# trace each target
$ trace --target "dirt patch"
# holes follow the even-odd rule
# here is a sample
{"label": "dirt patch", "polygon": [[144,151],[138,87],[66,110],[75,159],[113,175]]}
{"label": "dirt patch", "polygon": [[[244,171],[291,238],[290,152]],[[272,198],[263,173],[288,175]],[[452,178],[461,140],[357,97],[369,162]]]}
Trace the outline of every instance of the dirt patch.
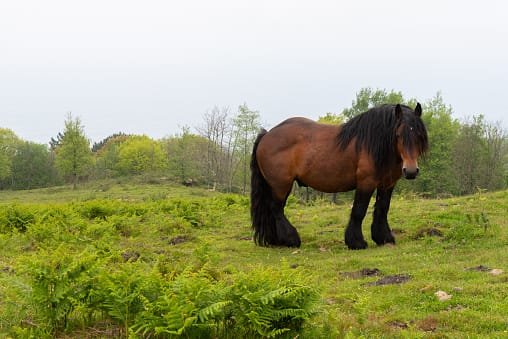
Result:
{"label": "dirt patch", "polygon": [[488,267],[483,265],[479,265],[474,267],[466,268],[467,271],[473,271],[484,272],[488,272],[492,270]]}
{"label": "dirt patch", "polygon": [[2,267],[0,270],[1,271],[8,274],[14,274],[15,272],[15,271],[12,267],[8,266],[4,266],[6,267]]}
{"label": "dirt patch", "polygon": [[348,278],[354,279],[365,278],[363,277],[377,276],[381,274],[380,270],[376,268],[365,268],[358,271],[350,272],[342,272],[341,275]]}
{"label": "dirt patch", "polygon": [[393,235],[401,235],[406,233],[406,231],[400,228],[392,228],[391,231]]}
{"label": "dirt patch", "polygon": [[140,256],[140,253],[135,251],[128,251],[130,250],[123,252],[121,255],[125,263],[126,262],[134,262],[138,260]]}
{"label": "dirt patch", "polygon": [[173,237],[173,238],[169,240],[169,244],[171,245],[175,245],[183,243],[191,240],[191,237],[184,235],[178,235],[180,236]]}
{"label": "dirt patch", "polygon": [[400,274],[396,275],[386,276],[376,281],[365,284],[367,286],[378,286],[394,284],[401,284],[406,282],[410,280],[411,279],[410,275],[406,274]]}
{"label": "dirt patch", "polygon": [[238,240],[251,241],[253,240],[252,236],[246,236],[238,238]]}
{"label": "dirt patch", "polygon": [[106,322],[101,323],[99,322],[93,327],[89,327],[85,329],[81,330],[74,331],[70,333],[63,333],[58,335],[58,338],[66,339],[77,338],[116,338],[125,337],[124,329],[118,325]]}
{"label": "dirt patch", "polygon": [[415,235],[412,237],[415,239],[420,239],[427,236],[432,237],[443,237],[444,235],[442,231],[436,228],[432,227],[428,228],[425,228],[419,229]]}
{"label": "dirt patch", "polygon": [[431,316],[429,316],[417,322],[416,326],[420,329],[427,332],[433,332],[437,329],[438,323],[437,319]]}
{"label": "dirt patch", "polygon": [[400,321],[394,320],[396,321],[391,321],[387,323],[390,327],[398,329],[406,329],[410,326],[408,324],[402,321]]}
{"label": "dirt patch", "polygon": [[467,308],[459,304],[456,305],[452,305],[448,306],[446,310],[449,311],[461,311]]}

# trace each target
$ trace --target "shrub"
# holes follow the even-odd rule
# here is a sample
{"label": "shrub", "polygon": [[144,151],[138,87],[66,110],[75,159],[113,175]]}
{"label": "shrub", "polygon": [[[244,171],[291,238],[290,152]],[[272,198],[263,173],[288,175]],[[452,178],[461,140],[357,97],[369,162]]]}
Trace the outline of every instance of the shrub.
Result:
{"label": "shrub", "polygon": [[153,301],[159,293],[160,283],[158,275],[146,272],[146,268],[138,262],[127,262],[112,268],[103,268],[99,276],[99,280],[97,285],[92,293],[92,297],[100,310],[104,311],[114,320],[118,322],[124,327],[125,333],[128,333],[129,328],[132,324],[133,320],[143,308],[143,301]]}
{"label": "shrub", "polygon": [[282,270],[276,270],[263,268],[255,269],[247,273],[234,273],[225,280],[216,280],[208,273],[210,269],[206,265],[197,272],[186,270],[163,284],[162,293],[154,302],[144,297],[144,307],[131,330],[144,336],[184,335],[190,337],[210,338],[217,337],[251,337],[256,336],[275,337],[287,332],[299,330],[304,322],[313,315],[317,298],[317,292],[306,284],[302,274],[285,266]]}
{"label": "shrub", "polygon": [[71,255],[72,249],[60,245],[56,250],[52,251],[42,250],[34,256],[26,257],[22,269],[29,277],[30,284],[32,288],[32,299],[38,315],[44,323],[44,327],[53,332],[67,327],[67,321],[69,316],[74,309],[80,305],[86,304],[92,287],[92,278],[90,273],[97,260],[95,255],[85,250],[82,253]]}
{"label": "shrub", "polygon": [[100,219],[105,220],[109,216],[114,214],[115,210],[110,201],[94,200],[89,201],[80,203],[80,206],[77,208],[82,216],[91,220],[94,219]]}
{"label": "shrub", "polygon": [[19,205],[9,205],[4,207],[2,212],[0,212],[0,233],[7,233],[16,230],[20,232],[25,232],[29,226],[35,222],[35,215],[32,207],[27,207]]}

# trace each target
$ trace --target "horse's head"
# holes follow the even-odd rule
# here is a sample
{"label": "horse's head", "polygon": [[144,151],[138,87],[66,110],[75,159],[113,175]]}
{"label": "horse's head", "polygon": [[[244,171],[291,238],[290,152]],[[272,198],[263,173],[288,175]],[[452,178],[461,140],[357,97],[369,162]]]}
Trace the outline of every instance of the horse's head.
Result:
{"label": "horse's head", "polygon": [[395,116],[397,120],[396,135],[397,150],[399,155],[402,160],[402,174],[407,179],[415,179],[419,172],[418,162],[417,161],[420,155],[424,154],[428,148],[428,141],[426,129],[421,119],[422,109],[420,104],[418,103],[414,111],[408,108],[397,104],[395,108]]}

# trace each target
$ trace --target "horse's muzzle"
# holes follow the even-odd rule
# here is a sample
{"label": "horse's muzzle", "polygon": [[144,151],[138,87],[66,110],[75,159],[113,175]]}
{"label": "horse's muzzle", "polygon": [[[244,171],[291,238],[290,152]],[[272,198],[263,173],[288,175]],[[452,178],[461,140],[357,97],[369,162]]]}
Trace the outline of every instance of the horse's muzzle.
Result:
{"label": "horse's muzzle", "polygon": [[409,169],[405,167],[401,170],[403,171],[404,178],[407,179],[411,180],[416,178],[419,172],[419,168],[417,167]]}

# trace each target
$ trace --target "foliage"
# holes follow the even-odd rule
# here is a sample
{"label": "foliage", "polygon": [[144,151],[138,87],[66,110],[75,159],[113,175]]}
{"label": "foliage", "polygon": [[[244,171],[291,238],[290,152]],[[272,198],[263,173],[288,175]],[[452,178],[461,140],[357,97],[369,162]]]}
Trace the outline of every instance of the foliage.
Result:
{"label": "foliage", "polygon": [[249,109],[246,103],[239,106],[237,115],[233,119],[233,132],[232,130],[234,148],[233,148],[232,153],[238,158],[238,162],[231,172],[231,182],[237,170],[240,170],[241,175],[242,189],[244,195],[247,191],[247,183],[250,178],[249,166],[250,160],[250,154],[256,137],[260,129],[260,117],[259,112]]}
{"label": "foliage", "polygon": [[116,167],[121,174],[139,174],[149,172],[159,171],[165,168],[166,164],[165,156],[162,147],[161,143],[153,140],[147,136],[131,136],[120,144],[118,152],[118,160]]}
{"label": "foliage", "polygon": [[30,225],[34,224],[35,220],[35,215],[33,209],[25,206],[13,204],[13,205],[4,206],[0,211],[0,233],[8,233],[14,231],[25,232]]}
{"label": "foliage", "polygon": [[95,147],[96,164],[95,169],[97,177],[106,177],[117,176],[118,174],[119,150],[122,143],[129,139],[130,136],[122,133],[118,133],[120,134],[115,134],[106,138],[97,144],[94,144],[93,152]]}
{"label": "foliage", "polygon": [[344,117],[341,115],[334,114],[329,112],[330,113],[326,113],[324,116],[320,116],[317,121],[320,123],[330,124],[334,124],[338,125],[344,122]]}
{"label": "foliage", "polygon": [[217,184],[221,189],[227,186],[232,163],[231,150],[234,145],[232,145],[232,128],[229,117],[230,113],[229,107],[222,107],[220,110],[217,105],[203,115],[203,119],[204,125],[196,127],[199,135],[206,139],[206,164],[205,177],[208,187],[216,188]]}
{"label": "foliage", "polygon": [[207,271],[211,268],[206,267],[196,272],[186,270],[164,285],[163,292],[154,303],[145,297],[145,308],[134,327],[136,333],[161,335],[159,334],[182,335],[190,337],[211,338],[219,336],[244,337],[258,336],[274,337],[286,332],[300,329],[302,323],[310,318],[314,311],[317,293],[310,287],[302,284],[302,275],[286,268],[276,271],[260,269],[254,270],[247,274],[237,273],[229,277],[230,283],[215,280]]}
{"label": "foliage", "polygon": [[93,283],[90,276],[93,272],[96,256],[86,250],[81,253],[74,253],[66,246],[62,245],[54,250],[41,250],[36,257],[31,256],[25,259],[22,269],[29,276],[32,289],[31,298],[42,321],[41,326],[54,331],[67,328],[69,315],[82,304],[87,303]]}
{"label": "foliage", "polygon": [[454,168],[454,154],[459,128],[459,122],[452,118],[452,108],[445,104],[441,94],[438,92],[436,96],[423,105],[423,114],[422,118],[427,128],[429,141],[429,151],[420,162],[421,174],[416,181],[412,183],[404,182],[399,183],[402,189],[418,191],[433,196],[440,194],[457,194],[460,177],[456,175],[450,175]]}
{"label": "foliage", "polygon": [[184,127],[179,135],[168,138],[163,141],[168,160],[169,170],[172,174],[180,183],[184,183],[188,182],[192,184],[202,182],[205,176],[205,165],[204,161],[207,147],[207,140],[202,137],[192,134],[188,127]]}
{"label": "foliage", "polygon": [[15,134],[11,129],[0,128],[0,180],[7,178],[10,176],[12,172],[11,168],[12,160],[16,152],[17,146],[20,142],[19,138]]}
{"label": "foliage", "polygon": [[143,310],[143,300],[154,299],[159,292],[158,281],[153,279],[150,274],[144,273],[144,265],[140,265],[136,262],[126,262],[113,270],[105,269],[99,276],[99,281],[92,293],[92,299],[96,299],[95,301],[96,307],[105,311],[114,320],[123,325],[125,333],[129,333],[129,329],[137,315]]}
{"label": "foliage", "polygon": [[93,144],[92,148],[92,152],[97,153],[102,151],[104,147],[105,147],[110,144],[113,140],[116,140],[121,139],[119,140],[125,139],[129,136],[128,135],[122,132],[118,132],[120,133],[115,133],[107,137],[100,141]]}
{"label": "foliage", "polygon": [[456,166],[455,171],[461,179],[459,190],[459,194],[470,194],[474,192],[479,188],[484,188],[493,190],[502,188],[504,187],[503,176],[503,159],[506,155],[507,150],[502,148],[503,142],[507,141],[507,135],[500,127],[487,123],[483,115],[473,116],[472,120],[461,125],[457,140],[457,145],[455,150],[454,159]]}
{"label": "foliage", "polygon": [[377,89],[375,90],[369,87],[363,88],[356,94],[356,99],[352,101],[352,106],[343,110],[340,114],[346,121],[361,113],[362,113],[373,107],[378,106],[384,104],[400,104],[405,103],[402,92],[396,92],[392,89],[389,93],[384,89]]}
{"label": "foliage", "polygon": [[54,159],[53,154],[50,153],[46,145],[38,144],[26,141],[19,144],[15,155],[12,160],[12,179],[11,184],[13,189],[29,189],[41,187],[46,187],[58,183],[58,176],[54,166]]}
{"label": "foliage", "polygon": [[92,155],[89,146],[89,142],[84,133],[84,129],[79,118],[73,118],[70,112],[65,122],[65,126],[61,142],[56,151],[56,165],[62,175],[70,178],[75,188],[79,177],[89,173],[93,162]]}

